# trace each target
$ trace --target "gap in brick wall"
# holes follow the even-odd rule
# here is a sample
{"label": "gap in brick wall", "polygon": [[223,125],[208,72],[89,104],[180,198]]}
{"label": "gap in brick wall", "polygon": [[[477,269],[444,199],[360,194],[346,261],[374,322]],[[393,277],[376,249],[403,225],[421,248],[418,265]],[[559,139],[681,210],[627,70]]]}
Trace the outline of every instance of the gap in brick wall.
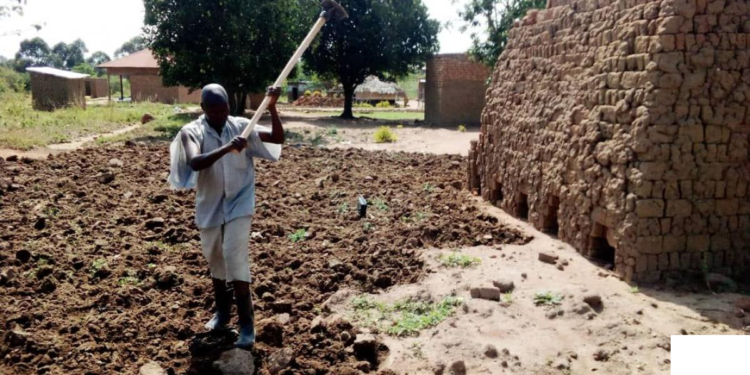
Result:
{"label": "gap in brick wall", "polygon": [[615,262],[616,249],[610,245],[607,236],[608,228],[595,222],[595,227],[592,235],[590,238],[590,257],[594,260],[603,264],[607,267],[613,267]]}
{"label": "gap in brick wall", "polygon": [[494,205],[499,205],[503,200],[502,185],[497,184],[495,188],[496,189],[491,190],[490,195],[490,202]]}
{"label": "gap in brick wall", "polygon": [[519,196],[516,209],[516,216],[519,218],[524,219],[528,219],[529,211],[528,201],[528,197],[527,194],[520,193]]}
{"label": "gap in brick wall", "polygon": [[549,234],[553,235],[557,235],[559,231],[558,213],[560,204],[559,198],[555,196],[551,196],[548,202],[547,212],[545,214],[543,218],[543,231]]}

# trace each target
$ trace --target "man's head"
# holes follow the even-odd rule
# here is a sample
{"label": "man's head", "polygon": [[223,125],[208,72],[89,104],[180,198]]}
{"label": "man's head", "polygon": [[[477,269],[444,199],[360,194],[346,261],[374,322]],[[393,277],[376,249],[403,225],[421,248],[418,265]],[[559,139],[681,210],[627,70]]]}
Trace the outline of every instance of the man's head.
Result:
{"label": "man's head", "polygon": [[221,127],[226,123],[230,110],[228,96],[226,90],[221,85],[215,84],[209,84],[202,89],[201,102],[201,106],[209,124],[213,127]]}

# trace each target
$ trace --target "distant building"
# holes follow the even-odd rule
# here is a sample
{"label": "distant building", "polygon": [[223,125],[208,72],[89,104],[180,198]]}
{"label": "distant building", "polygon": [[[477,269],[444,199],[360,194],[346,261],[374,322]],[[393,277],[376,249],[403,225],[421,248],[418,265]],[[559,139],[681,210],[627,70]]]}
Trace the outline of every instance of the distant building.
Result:
{"label": "distant building", "polygon": [[87,78],[86,81],[86,95],[89,96],[93,99],[97,98],[106,97],[109,95],[109,86],[107,78]]}
{"label": "distant building", "polygon": [[58,108],[73,107],[86,108],[85,87],[85,79],[89,76],[86,74],[76,73],[48,67],[31,67],[26,69],[29,72],[31,80],[32,103],[34,110],[53,111]]}
{"label": "distant building", "polygon": [[[108,76],[113,75],[120,76],[120,82],[127,78],[130,82],[131,100],[136,101],[156,101],[164,103],[200,103],[200,90],[196,90],[191,93],[187,87],[181,86],[165,86],[159,72],[160,68],[157,61],[150,49],[145,49],[122,58],[104,63],[97,67],[106,70]],[[124,99],[124,92],[121,91],[121,99]]]}
{"label": "distant building", "polygon": [[[397,100],[404,99],[408,101],[405,91],[395,83],[382,81],[375,76],[368,76],[364,82],[356,87],[354,94],[354,100],[357,102],[367,102],[371,104],[377,104],[378,102],[387,101],[394,105]],[[329,95],[344,95],[344,91],[341,85],[329,91]]]}
{"label": "distant building", "polygon": [[491,71],[484,65],[470,60],[467,54],[441,54],[430,58],[427,62],[425,90],[425,122],[441,126],[476,125],[480,124],[480,117],[485,103],[486,83]]}

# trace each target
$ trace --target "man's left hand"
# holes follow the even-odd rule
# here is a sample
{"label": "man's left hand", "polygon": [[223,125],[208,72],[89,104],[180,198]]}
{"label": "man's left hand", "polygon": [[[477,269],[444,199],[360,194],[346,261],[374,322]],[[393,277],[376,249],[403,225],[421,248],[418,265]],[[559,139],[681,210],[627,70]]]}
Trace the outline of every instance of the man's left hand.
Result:
{"label": "man's left hand", "polygon": [[274,108],[277,102],[277,101],[281,94],[281,87],[271,87],[273,86],[267,88],[267,96],[271,98],[269,105],[269,107]]}

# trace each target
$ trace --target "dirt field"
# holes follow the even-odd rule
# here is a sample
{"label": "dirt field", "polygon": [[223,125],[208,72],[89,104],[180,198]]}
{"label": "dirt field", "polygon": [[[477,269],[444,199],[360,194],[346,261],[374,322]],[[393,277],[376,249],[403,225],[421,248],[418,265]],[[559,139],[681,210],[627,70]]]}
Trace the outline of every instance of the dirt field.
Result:
{"label": "dirt field", "polygon": [[[154,360],[181,373],[189,368],[192,373],[211,373],[211,363],[232,338],[195,337],[210,316],[211,298],[209,276],[198,246],[198,235],[192,223],[193,195],[169,191],[165,183],[168,158],[164,145],[93,149],[58,155],[47,161],[5,161],[0,169],[0,225],[4,228],[0,242],[0,267],[4,273],[0,294],[4,315],[1,369],[7,373],[97,374],[131,372],[146,360]],[[253,350],[261,370],[268,355],[282,347],[290,347],[296,353],[292,368],[308,373],[345,373],[361,361],[338,339],[343,329],[356,336],[356,329],[347,323],[324,333],[310,333],[310,326],[324,300],[343,286],[373,293],[396,284],[417,282],[427,269],[417,250],[430,245],[442,248],[527,242],[530,238],[478,214],[478,209],[458,187],[464,178],[462,157],[287,147],[281,164],[258,164],[258,207],[252,235],[251,255],[260,344]],[[358,219],[355,203],[358,195],[381,200],[387,208],[370,208],[367,219]],[[293,244],[289,236],[302,228],[306,239]],[[376,355],[369,366],[378,367]],[[204,345],[206,341],[218,341],[217,345]]]}

